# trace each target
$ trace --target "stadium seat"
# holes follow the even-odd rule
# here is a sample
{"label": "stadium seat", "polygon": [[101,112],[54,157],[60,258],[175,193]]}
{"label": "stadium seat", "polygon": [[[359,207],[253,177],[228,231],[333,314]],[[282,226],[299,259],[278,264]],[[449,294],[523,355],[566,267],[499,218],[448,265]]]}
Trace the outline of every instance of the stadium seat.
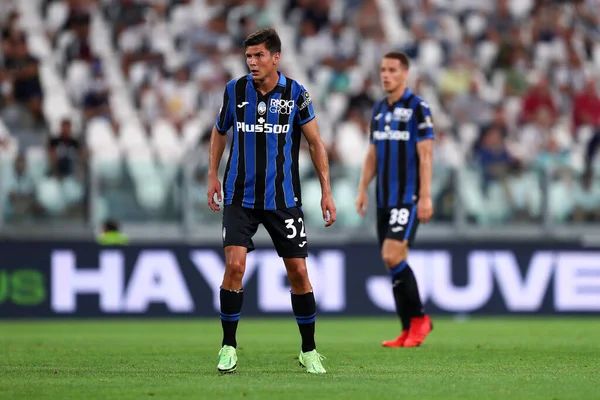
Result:
{"label": "stadium seat", "polygon": [[501,182],[491,182],[487,190],[487,195],[484,194],[485,202],[482,204],[484,211],[483,215],[480,215],[482,224],[487,224],[496,225],[501,223],[507,221],[510,216],[512,211],[509,206],[509,200],[507,197],[506,192]]}
{"label": "stadium seat", "polygon": [[90,65],[84,61],[75,61],[69,64],[67,71],[66,81],[69,94],[76,104],[81,104],[84,95],[91,77]]}
{"label": "stadium seat", "polygon": [[327,114],[333,121],[337,121],[342,119],[348,105],[348,97],[343,93],[333,93],[329,95],[327,103]]}
{"label": "stadium seat", "polygon": [[481,188],[482,183],[480,174],[475,169],[464,167],[466,168],[461,168],[457,171],[458,181],[458,189],[459,201],[463,206],[467,214],[475,216],[478,219],[483,219],[482,214],[483,216],[485,210],[483,208],[485,201]]}
{"label": "stadium seat", "polygon": [[39,66],[39,72],[40,82],[45,93],[50,92],[57,88],[62,89],[64,86],[64,84],[55,68],[54,63],[47,61],[42,61]]}
{"label": "stadium seat", "polygon": [[596,212],[600,207],[600,179],[596,179],[592,181],[591,188],[587,190],[584,188],[581,181],[576,183],[574,190],[574,205],[578,207],[587,212]]}
{"label": "stadium seat", "polygon": [[323,222],[321,208],[320,209],[321,190],[320,185],[318,180],[313,178],[314,179],[305,179],[302,184],[303,209],[305,216],[305,221],[308,226],[321,226]]}
{"label": "stadium seat", "polygon": [[136,62],[131,65],[129,70],[129,74],[128,78],[130,83],[135,87],[139,87],[146,78],[147,80],[147,76],[149,69],[145,62]]}
{"label": "stadium seat", "polygon": [[74,114],[73,108],[68,100],[67,93],[57,87],[51,92],[47,93],[43,100],[43,111],[52,133],[57,132],[61,120],[66,117]]}
{"label": "stadium seat", "polygon": [[431,193],[432,198],[435,201],[445,188],[447,185],[452,175],[452,170],[442,165],[438,165],[434,164],[434,168],[432,176]]}
{"label": "stadium seat", "polygon": [[195,118],[190,120],[184,124],[182,133],[183,141],[182,145],[187,149],[194,148],[199,145],[200,136],[203,132],[202,131],[205,124],[199,118]]}
{"label": "stadium seat", "polygon": [[48,163],[47,150],[42,147],[31,147],[26,150],[25,154],[27,167],[27,171],[29,175],[36,183],[41,182],[43,178],[46,174],[48,170]]}
{"label": "stadium seat", "polygon": [[161,161],[166,162],[177,163],[181,160],[184,150],[181,140],[173,125],[168,120],[160,120],[151,126],[151,143],[153,150],[158,156]]}
{"label": "stadium seat", "polygon": [[481,36],[484,32],[487,26],[487,22],[485,16],[480,13],[470,13],[467,17],[464,25],[465,29],[465,33],[471,37],[477,37]]}
{"label": "stadium seat", "polygon": [[573,189],[571,185],[563,180],[557,180],[550,183],[548,191],[548,200],[547,200],[550,219],[553,223],[563,223],[570,215],[573,211],[574,205],[574,199],[571,194]]}
{"label": "stadium seat", "polygon": [[535,0],[510,0],[509,5],[512,16],[519,20],[525,18],[529,14],[532,9],[534,5]]}
{"label": "stadium seat", "polygon": [[92,215],[91,219],[94,226],[98,226],[109,218],[110,218],[110,211],[108,203],[104,196],[98,196],[91,200],[93,203]]}
{"label": "stadium seat", "polygon": [[526,172],[519,176],[512,176],[507,181],[507,186],[511,201],[517,210],[525,210],[533,217],[538,218],[542,216],[543,196],[541,185],[540,176],[537,172],[529,171],[531,172]]}
{"label": "stadium seat", "polygon": [[597,70],[600,70],[600,42],[599,44],[598,42],[593,45],[593,62]]}
{"label": "stadium seat", "polygon": [[93,155],[91,158],[91,168],[97,178],[104,184],[115,185],[121,182],[123,175],[123,161],[117,147],[115,147],[112,152],[101,153]]}
{"label": "stadium seat", "polygon": [[419,46],[420,46],[418,61],[420,66],[427,70],[436,70],[442,64],[444,56],[443,51],[439,42],[435,40],[430,40],[428,39],[421,42]]}
{"label": "stadium seat", "polygon": [[113,90],[109,97],[109,104],[112,112],[116,120],[121,122],[136,118],[136,113],[129,95],[125,89],[121,89],[119,90]]}
{"label": "stadium seat", "polygon": [[136,119],[130,119],[124,123],[121,128],[118,137],[118,141],[119,147],[127,153],[134,152],[144,153],[145,152],[150,152],[149,144],[143,127]]}
{"label": "stadium seat", "polygon": [[62,180],[61,185],[64,200],[67,205],[71,205],[78,204],[82,202],[85,190],[83,184],[73,177],[67,177]]}
{"label": "stadium seat", "polygon": [[141,207],[145,210],[152,212],[157,211],[163,206],[166,198],[166,193],[165,186],[160,179],[156,179],[156,176],[155,179],[149,179],[144,184],[138,183],[136,184],[135,189],[136,199]]}
{"label": "stadium seat", "polygon": [[55,216],[63,212],[68,207],[64,197],[63,188],[57,178],[42,178],[36,186],[36,199],[49,215]]}
{"label": "stadium seat", "polygon": [[479,128],[476,124],[472,123],[465,123],[458,127],[458,136],[460,141],[460,145],[462,152],[466,154],[470,152],[476,140],[479,136]]}
{"label": "stadium seat", "polygon": [[86,144],[91,156],[91,166],[96,176],[106,183],[119,183],[122,177],[122,162],[121,151],[110,123],[106,120],[102,118],[95,118],[88,123],[86,133]]}
{"label": "stadium seat", "polygon": [[52,50],[49,43],[47,38],[40,32],[32,33],[27,37],[28,48],[33,56],[40,60],[44,60],[48,59],[52,57]]}
{"label": "stadium seat", "polygon": [[337,224],[344,227],[353,228],[360,227],[363,223],[363,219],[356,211],[355,203],[356,193],[356,186],[353,179],[346,178],[344,179],[339,179],[333,184],[332,193],[336,205],[337,215]]}
{"label": "stadium seat", "polygon": [[[7,184],[9,183],[14,172],[13,164],[18,152],[18,143],[10,134],[8,130],[0,119],[0,141],[4,141],[8,142],[8,147],[0,147],[0,194],[6,194]],[[0,197],[0,202],[4,201],[4,199]]]}
{"label": "stadium seat", "polygon": [[496,57],[498,52],[498,48],[497,44],[491,41],[483,41],[476,47],[477,56],[477,60],[481,68],[487,69],[491,66],[494,61]]}
{"label": "stadium seat", "polygon": [[111,48],[112,48],[110,26],[107,24],[99,13],[94,13],[92,16],[89,39],[91,48],[93,53],[101,57],[105,63],[107,59],[114,61],[114,55]]}
{"label": "stadium seat", "polygon": [[68,17],[69,11],[68,4],[64,1],[51,1],[48,6],[46,21],[46,27],[51,31],[57,31],[66,21]]}
{"label": "stadium seat", "polygon": [[126,162],[128,172],[136,184],[144,184],[154,179],[158,176],[158,171],[156,162],[151,152],[147,149],[138,148],[140,149],[129,152]]}
{"label": "stadium seat", "polygon": [[89,151],[93,153],[100,153],[107,152],[107,147],[111,152],[113,148],[118,146],[115,134],[109,121],[103,118],[94,118],[88,122],[86,129],[86,144]]}

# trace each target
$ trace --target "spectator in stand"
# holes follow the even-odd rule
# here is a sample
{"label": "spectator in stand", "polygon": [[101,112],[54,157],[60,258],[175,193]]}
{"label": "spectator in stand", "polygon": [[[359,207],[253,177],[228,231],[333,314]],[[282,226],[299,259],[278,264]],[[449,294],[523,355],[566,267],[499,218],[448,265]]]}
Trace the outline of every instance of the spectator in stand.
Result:
{"label": "spectator in stand", "polygon": [[109,89],[102,67],[101,61],[95,60],[91,66],[92,77],[88,85],[87,91],[84,96],[83,103],[84,112],[86,120],[98,117],[106,118],[112,120],[109,102]]}
{"label": "spectator in stand", "polygon": [[509,167],[516,162],[509,152],[505,141],[500,130],[492,127],[484,135],[482,139],[481,144],[476,151],[476,158],[483,171],[483,186],[484,192],[492,181],[503,181],[508,175]]}
{"label": "spectator in stand", "polygon": [[74,138],[72,134],[72,123],[70,119],[66,118],[61,121],[59,136],[50,140],[48,151],[49,158],[52,170],[57,172],[58,177],[62,178],[70,176],[76,172],[76,168],[78,163],[84,160],[85,156],[83,147],[80,143],[78,139]]}
{"label": "spectator in stand", "polygon": [[524,94],[522,105],[521,123],[525,124],[533,121],[539,110],[544,108],[549,110],[552,123],[558,118],[558,109],[552,94],[547,77],[541,73],[537,81],[533,87]]}
{"label": "spectator in stand", "polygon": [[45,121],[42,112],[42,102],[43,94],[39,76],[39,61],[30,54],[26,39],[22,32],[12,31],[10,38],[4,44],[5,49],[4,58],[4,65],[5,69],[0,78],[3,82],[2,90],[5,104],[10,104],[15,102],[29,111],[33,117],[35,126],[45,126]]}
{"label": "spectator in stand", "polygon": [[572,116],[575,133],[579,128],[588,127],[593,130],[593,136],[588,144],[585,161],[587,170],[591,168],[600,143],[600,96],[598,95],[597,84],[592,78],[587,83],[584,90],[577,94],[574,99]]}
{"label": "spectator in stand", "polygon": [[14,162],[14,166],[13,173],[8,175],[8,179],[4,186],[4,190],[8,195],[5,213],[8,221],[13,222],[21,221],[30,217],[32,213],[36,212],[35,193],[35,185],[33,180],[27,173],[27,166],[24,154],[19,154]]}

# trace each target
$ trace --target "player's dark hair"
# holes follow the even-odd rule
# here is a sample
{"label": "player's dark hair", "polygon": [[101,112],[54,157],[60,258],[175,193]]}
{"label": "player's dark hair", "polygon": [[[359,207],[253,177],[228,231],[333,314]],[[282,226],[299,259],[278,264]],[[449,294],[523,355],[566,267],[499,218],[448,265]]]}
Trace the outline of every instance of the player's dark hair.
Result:
{"label": "player's dark hair", "polygon": [[389,52],[383,56],[385,57],[383,58],[395,59],[399,61],[403,67],[407,70],[409,70],[410,66],[410,60],[408,56],[404,53],[396,51],[392,51],[394,52]]}
{"label": "player's dark hair", "polygon": [[243,41],[244,48],[251,46],[259,45],[264,43],[267,50],[272,54],[281,53],[281,41],[279,36],[275,29],[271,28],[265,28],[252,33]]}

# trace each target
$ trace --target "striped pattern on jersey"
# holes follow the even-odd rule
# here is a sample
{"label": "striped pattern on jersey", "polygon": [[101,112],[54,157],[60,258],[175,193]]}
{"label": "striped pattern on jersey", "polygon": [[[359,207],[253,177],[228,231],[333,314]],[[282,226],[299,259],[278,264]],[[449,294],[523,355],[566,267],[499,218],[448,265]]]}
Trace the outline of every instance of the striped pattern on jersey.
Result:
{"label": "striped pattern on jersey", "polygon": [[216,128],[220,134],[225,135],[229,129],[233,127],[233,135],[228,162],[224,176],[224,205],[236,204],[248,208],[270,210],[283,209],[301,205],[301,194],[298,164],[298,160],[301,138],[301,126],[315,118],[311,98],[303,86],[279,73],[278,85],[270,92],[264,95],[256,90],[251,74],[231,81],[227,84],[224,95],[223,104],[216,121]]}
{"label": "striped pattern on jersey", "polygon": [[420,185],[419,172],[419,158],[417,150],[417,143],[422,140],[429,139],[434,139],[433,124],[429,107],[420,97],[412,93],[411,89],[407,89],[402,97],[394,104],[389,105],[386,97],[375,105],[371,121],[370,142],[376,146],[377,162],[377,203],[379,208],[392,208],[416,202],[418,198]]}

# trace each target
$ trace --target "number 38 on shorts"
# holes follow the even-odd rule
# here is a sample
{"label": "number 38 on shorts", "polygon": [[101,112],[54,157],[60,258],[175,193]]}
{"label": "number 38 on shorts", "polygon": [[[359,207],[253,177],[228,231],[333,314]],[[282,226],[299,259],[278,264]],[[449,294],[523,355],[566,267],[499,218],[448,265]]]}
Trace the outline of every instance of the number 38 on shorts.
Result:
{"label": "number 38 on shorts", "polygon": [[381,244],[384,239],[392,239],[400,241],[408,240],[410,243],[414,238],[418,225],[417,213],[416,208],[416,204],[408,204],[398,207],[378,210],[378,234]]}

